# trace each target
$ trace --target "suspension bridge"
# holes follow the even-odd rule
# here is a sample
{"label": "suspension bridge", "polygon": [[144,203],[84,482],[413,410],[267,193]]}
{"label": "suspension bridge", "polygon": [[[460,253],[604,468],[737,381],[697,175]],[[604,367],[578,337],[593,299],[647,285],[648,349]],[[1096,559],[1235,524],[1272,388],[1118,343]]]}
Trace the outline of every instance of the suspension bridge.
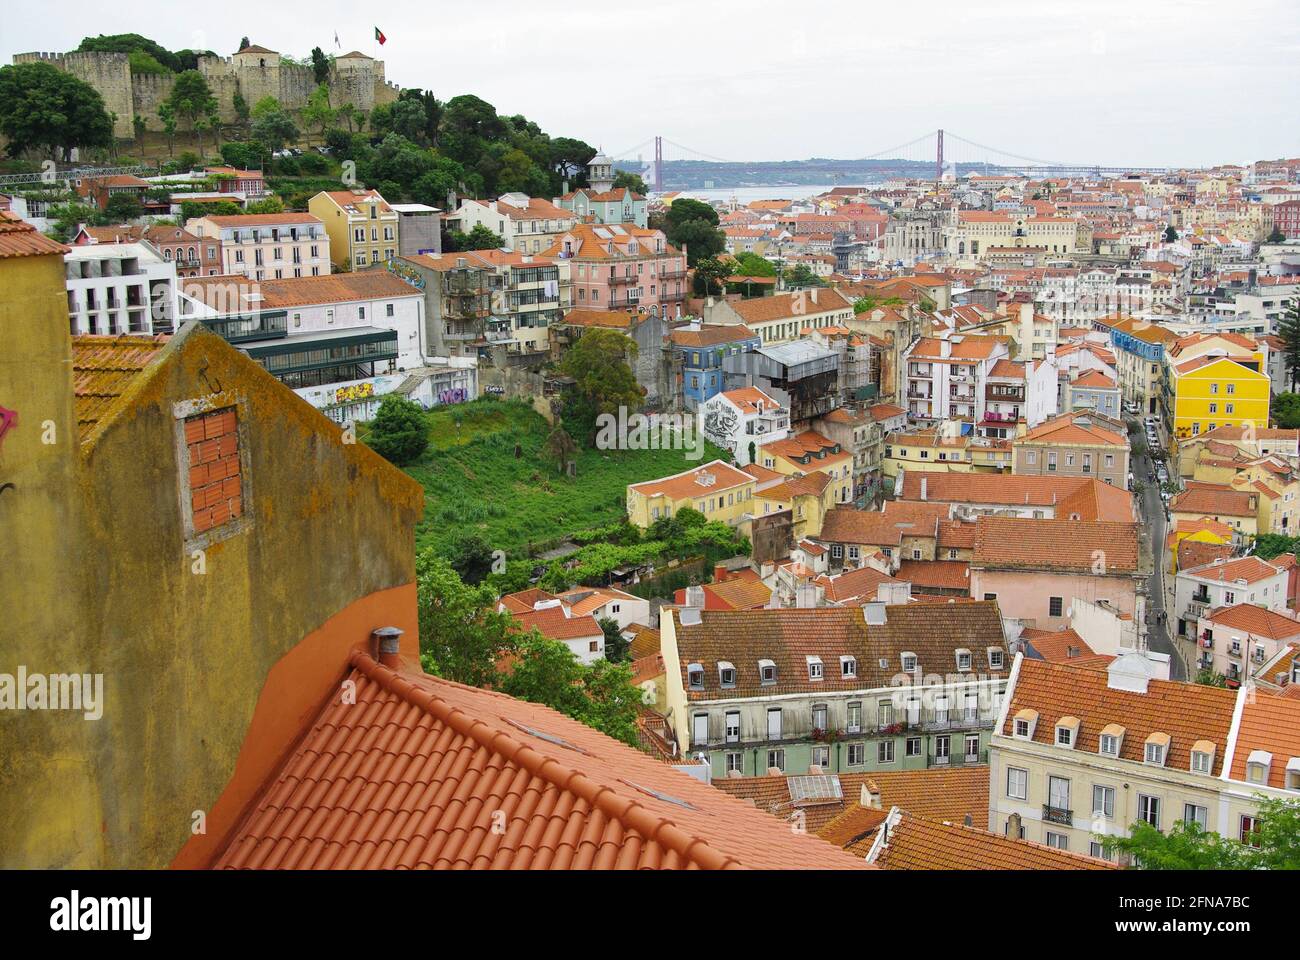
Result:
{"label": "suspension bridge", "polygon": [[[810,161],[827,171],[828,178],[843,179],[851,175],[843,170],[836,172],[836,167],[847,168],[870,161],[890,161],[902,164],[931,164],[935,179],[942,179],[946,172],[956,175],[982,171],[999,174],[1017,174],[1035,177],[1052,176],[1094,176],[1172,172],[1173,168],[1141,166],[1113,166],[1092,162],[1071,162],[1029,157],[1010,151],[981,144],[949,131],[937,129],[910,140],[854,159]],[[684,146],[659,134],[610,157],[617,162],[639,164],[643,175],[657,193],[664,190],[664,168],[667,163],[696,162],[762,166],[761,162],[730,160]],[[854,170],[852,176],[861,176],[864,171]]]}

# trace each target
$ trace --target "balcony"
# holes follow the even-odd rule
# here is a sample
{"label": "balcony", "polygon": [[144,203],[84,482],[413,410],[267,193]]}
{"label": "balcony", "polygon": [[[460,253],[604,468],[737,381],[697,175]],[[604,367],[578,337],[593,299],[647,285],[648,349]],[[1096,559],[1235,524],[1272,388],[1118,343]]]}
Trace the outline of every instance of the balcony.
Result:
{"label": "balcony", "polygon": [[1042,809],[1042,819],[1044,822],[1062,825],[1067,827],[1072,826],[1072,810],[1048,805],[1044,805]]}
{"label": "balcony", "polygon": [[612,287],[633,284],[640,278],[632,275],[611,275],[606,278],[608,285]]}
{"label": "balcony", "polygon": [[1184,619],[1198,619],[1204,615],[1208,609],[1209,603],[1209,599],[1207,595],[1206,597],[1194,597],[1188,602]]}
{"label": "balcony", "polygon": [[685,268],[671,268],[669,269],[661,270],[658,275],[661,280],[670,280],[683,278],[686,274]]}
{"label": "balcony", "polygon": [[933,399],[932,395],[913,390],[908,390],[906,396],[911,399],[916,399],[929,401]]}
{"label": "balcony", "polygon": [[1213,638],[1206,632],[1202,632],[1199,639],[1199,646],[1203,649],[1208,650],[1212,650],[1214,646]]}
{"label": "balcony", "polygon": [[988,750],[981,750],[974,753],[962,753],[940,756],[931,754],[927,756],[927,768],[960,766],[976,764],[988,764]]}
{"label": "balcony", "polygon": [[660,295],[660,299],[665,302],[675,302],[684,300],[687,295],[685,291],[669,292],[665,291]]}

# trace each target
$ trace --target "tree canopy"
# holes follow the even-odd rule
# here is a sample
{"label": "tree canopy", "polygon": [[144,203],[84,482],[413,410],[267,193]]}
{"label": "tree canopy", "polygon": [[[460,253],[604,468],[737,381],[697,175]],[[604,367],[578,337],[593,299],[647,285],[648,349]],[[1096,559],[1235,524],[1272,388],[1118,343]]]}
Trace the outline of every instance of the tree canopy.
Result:
{"label": "tree canopy", "polygon": [[1189,870],[1300,869],[1300,802],[1281,798],[1266,798],[1256,795],[1259,806],[1256,829],[1248,844],[1203,829],[1195,822],[1177,821],[1167,833],[1143,821],[1132,824],[1129,837],[1105,837],[1099,839],[1108,853],[1117,851],[1131,857],[1144,870]]}
{"label": "tree canopy", "polygon": [[66,160],[73,148],[108,147],[112,142],[112,121],[98,92],[87,83],[44,62],[30,62],[0,67],[0,133],[8,140],[8,153],[15,157],[26,151],[42,151]]}
{"label": "tree canopy", "polygon": [[683,197],[673,202],[665,215],[665,233],[669,242],[678,247],[686,246],[689,266],[695,266],[700,260],[714,257],[725,249],[725,236],[719,228],[719,217],[717,212],[710,204]]}
{"label": "tree canopy", "polygon": [[575,438],[592,444],[596,433],[596,418],[603,413],[616,414],[621,405],[631,412],[640,408],[643,394],[627,361],[637,350],[635,341],[616,330],[595,328],[585,332],[566,354],[559,365],[560,372],[575,379],[575,386],[567,401],[563,421]]}
{"label": "tree canopy", "polygon": [[366,435],[366,443],[376,452],[398,466],[405,466],[417,460],[427,447],[429,439],[429,427],[423,411],[419,404],[396,394],[390,394],[384,397]]}

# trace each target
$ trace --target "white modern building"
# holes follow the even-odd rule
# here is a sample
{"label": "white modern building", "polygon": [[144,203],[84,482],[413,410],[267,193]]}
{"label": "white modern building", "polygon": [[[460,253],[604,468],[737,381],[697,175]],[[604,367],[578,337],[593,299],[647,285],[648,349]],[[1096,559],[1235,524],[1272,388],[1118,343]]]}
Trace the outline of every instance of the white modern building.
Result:
{"label": "white modern building", "polygon": [[69,320],[71,333],[105,335],[170,333],[179,314],[176,267],[145,244],[138,243],[106,243],[73,247],[65,256]]}

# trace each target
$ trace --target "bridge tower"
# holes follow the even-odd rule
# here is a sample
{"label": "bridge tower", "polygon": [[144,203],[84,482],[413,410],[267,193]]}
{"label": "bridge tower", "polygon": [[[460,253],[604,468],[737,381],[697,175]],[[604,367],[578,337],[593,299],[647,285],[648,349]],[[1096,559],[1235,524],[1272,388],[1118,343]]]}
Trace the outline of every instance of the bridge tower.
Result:
{"label": "bridge tower", "polygon": [[656,136],[654,144],[655,150],[653,180],[653,188],[656,193],[663,193],[663,140],[662,136]]}
{"label": "bridge tower", "polygon": [[944,157],[944,132],[942,128],[937,131],[937,148],[936,171],[936,182],[941,182],[943,177]]}

